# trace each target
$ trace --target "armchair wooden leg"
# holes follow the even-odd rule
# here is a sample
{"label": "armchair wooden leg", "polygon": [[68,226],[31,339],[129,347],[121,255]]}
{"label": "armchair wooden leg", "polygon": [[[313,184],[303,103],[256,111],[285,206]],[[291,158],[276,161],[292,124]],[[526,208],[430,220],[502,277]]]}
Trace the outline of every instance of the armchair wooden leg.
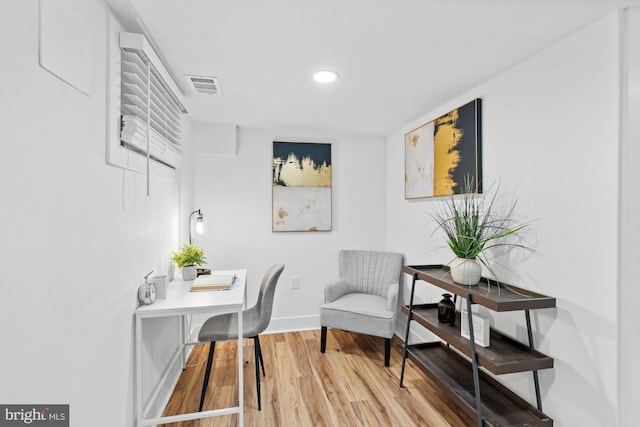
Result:
{"label": "armchair wooden leg", "polygon": [[385,359],[384,363],[386,367],[388,367],[390,362],[390,357],[391,339],[389,338],[385,338]]}
{"label": "armchair wooden leg", "polygon": [[321,353],[325,353],[326,348],[327,328],[328,327],[322,326],[321,329],[321,350],[320,348]]}
{"label": "armchair wooden leg", "polygon": [[208,357],[203,385],[201,393],[201,397],[199,407],[199,411],[202,411],[204,399],[206,394],[206,390],[208,385],[213,358],[214,357],[215,341],[212,341],[210,345]]}

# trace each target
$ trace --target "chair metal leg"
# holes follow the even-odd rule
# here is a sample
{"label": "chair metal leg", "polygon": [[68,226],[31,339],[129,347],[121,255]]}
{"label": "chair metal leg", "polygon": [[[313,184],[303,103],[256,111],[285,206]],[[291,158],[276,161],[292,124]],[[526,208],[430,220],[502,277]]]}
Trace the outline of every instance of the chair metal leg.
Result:
{"label": "chair metal leg", "polygon": [[257,336],[253,337],[254,341],[254,359],[256,370],[255,375],[256,373],[256,386],[257,392],[258,406],[259,412],[261,409],[261,402],[260,379],[260,369],[259,365],[260,355],[259,356],[260,350]]}
{"label": "chair metal leg", "polygon": [[203,385],[201,393],[201,397],[199,407],[200,413],[202,410],[210,375],[214,355],[215,345],[215,341],[211,341],[210,345],[208,357],[205,374]]}
{"label": "chair metal leg", "polygon": [[263,377],[265,377],[266,376],[265,371],[263,358],[262,354],[261,347],[259,339],[259,336],[256,336],[255,341],[257,343],[257,347],[259,356],[260,367],[261,365]]}
{"label": "chair metal leg", "polygon": [[322,326],[321,328],[321,347],[320,349],[321,353],[325,353],[326,349],[327,328],[328,327]]}
{"label": "chair metal leg", "polygon": [[390,357],[391,339],[389,338],[385,338],[385,357],[384,361],[385,367],[388,367],[390,362]]}

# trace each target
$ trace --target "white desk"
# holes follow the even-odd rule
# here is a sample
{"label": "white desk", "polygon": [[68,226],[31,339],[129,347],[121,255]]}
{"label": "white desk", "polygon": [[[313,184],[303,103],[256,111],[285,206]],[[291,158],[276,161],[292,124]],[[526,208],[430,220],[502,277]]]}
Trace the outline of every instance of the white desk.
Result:
{"label": "white desk", "polygon": [[[135,312],[135,400],[136,426],[140,427],[231,414],[239,414],[239,426],[243,426],[244,417],[243,410],[243,374],[242,333],[243,327],[241,314],[244,307],[246,280],[246,270],[228,270],[226,271],[214,271],[213,275],[220,274],[235,274],[237,278],[235,283],[230,290],[190,292],[190,288],[193,282],[173,281],[168,285],[167,298],[162,300],[158,300],[153,304],[140,306]],[[151,419],[144,419],[142,396],[142,320],[146,318],[153,318],[175,316],[180,316],[182,320],[180,332],[182,367],[186,369],[186,346],[197,343],[188,343],[189,331],[185,331],[185,316],[195,314],[216,314],[229,312],[238,312],[238,407],[233,407]]]}

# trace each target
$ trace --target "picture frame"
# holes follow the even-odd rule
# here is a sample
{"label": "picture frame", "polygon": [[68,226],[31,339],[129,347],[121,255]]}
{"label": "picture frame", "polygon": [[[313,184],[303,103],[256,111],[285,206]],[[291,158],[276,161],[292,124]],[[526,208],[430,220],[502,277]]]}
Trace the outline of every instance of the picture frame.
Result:
{"label": "picture frame", "polygon": [[272,174],[272,232],[308,232],[331,231],[332,227],[332,149],[330,143],[273,141]]}
{"label": "picture frame", "polygon": [[481,98],[477,98],[405,134],[405,199],[417,199],[458,194],[463,192],[465,179],[472,178],[476,193],[482,193],[482,117]]}

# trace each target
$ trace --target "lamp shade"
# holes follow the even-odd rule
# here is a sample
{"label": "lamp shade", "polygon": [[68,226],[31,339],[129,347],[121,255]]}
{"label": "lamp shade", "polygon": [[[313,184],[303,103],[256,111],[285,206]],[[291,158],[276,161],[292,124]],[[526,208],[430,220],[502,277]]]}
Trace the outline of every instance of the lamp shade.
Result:
{"label": "lamp shade", "polygon": [[192,239],[198,239],[206,237],[206,230],[204,221],[204,217],[200,209],[199,209],[192,212],[189,216],[189,244],[192,244]]}

